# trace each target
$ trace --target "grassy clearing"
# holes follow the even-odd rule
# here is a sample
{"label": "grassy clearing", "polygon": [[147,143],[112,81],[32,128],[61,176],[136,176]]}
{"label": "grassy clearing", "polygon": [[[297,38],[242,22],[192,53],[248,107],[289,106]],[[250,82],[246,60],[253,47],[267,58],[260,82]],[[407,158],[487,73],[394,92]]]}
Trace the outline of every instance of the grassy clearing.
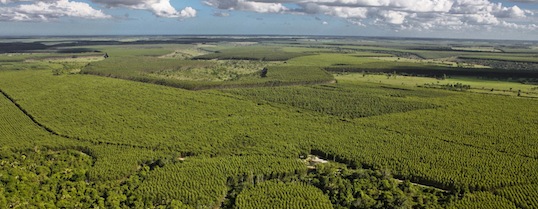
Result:
{"label": "grassy clearing", "polygon": [[0,65],[0,71],[24,70],[48,70],[63,69],[63,65],[59,63],[39,62],[1,62]]}
{"label": "grassy clearing", "polygon": [[454,67],[454,68],[458,67],[469,68],[469,69],[474,68],[490,68],[492,67],[481,65],[472,64],[466,63],[462,63],[453,61],[445,60],[435,60],[431,59],[427,60],[421,59],[412,59],[408,58],[392,57],[376,57],[376,60],[377,59],[390,62],[394,62],[415,63],[419,63],[427,65],[435,65],[445,67]]}
{"label": "grassy clearing", "polygon": [[252,60],[275,61],[282,61],[297,57],[305,55],[301,52],[288,52],[284,50],[280,47],[264,46],[248,46],[246,47],[239,47],[231,48],[215,51],[215,53],[208,54],[200,56],[194,57],[194,59],[201,59],[206,60],[211,59],[228,60],[226,59],[245,60]]}
{"label": "grassy clearing", "polygon": [[461,58],[468,59],[472,59],[491,60],[510,61],[523,62],[527,62],[538,63],[538,54],[505,54],[493,55],[489,54],[485,55],[481,55],[471,54],[473,55],[469,55],[461,56]]}
{"label": "grassy clearing", "polygon": [[31,53],[7,54],[0,55],[0,71],[4,70],[8,71],[15,70],[51,70],[53,74],[59,75],[65,73],[78,73],[87,63],[100,61],[104,59],[101,53],[89,53],[67,54],[63,54],[41,53],[37,54]]}
{"label": "grassy clearing", "polygon": [[536,53],[512,53],[490,52],[486,52],[482,51],[478,52],[464,51],[446,51],[424,50],[402,50],[402,52],[406,52],[416,54],[421,57],[425,59],[438,59],[459,57],[464,58],[473,59],[471,58],[482,59],[500,60],[509,61],[533,62],[537,62],[537,57]]}
{"label": "grassy clearing", "polygon": [[264,62],[254,61],[233,60],[225,61],[216,60],[216,61],[205,61],[206,66],[200,65],[201,64],[196,65],[189,62],[178,63],[178,66],[184,66],[182,67],[173,67],[149,72],[147,75],[150,77],[172,79],[192,81],[222,81],[245,80],[254,79],[259,76],[261,70],[269,64]]}
{"label": "grassy clearing", "polygon": [[289,60],[286,64],[293,66],[304,66],[327,67],[332,66],[355,65],[363,65],[371,63],[375,63],[379,61],[369,58],[361,57],[359,53],[357,56],[350,54],[342,55],[344,54],[319,54],[317,55],[313,55],[300,57]]}
{"label": "grassy clearing", "polygon": [[147,56],[154,57],[162,56],[174,52],[176,48],[180,47],[176,45],[122,45],[120,46],[93,46],[94,48],[106,53],[111,57]]}
{"label": "grassy clearing", "polygon": [[103,53],[72,53],[64,54],[44,53],[12,53],[8,54],[0,54],[0,63],[9,62],[14,62],[37,61],[48,61],[69,60],[76,60],[91,59],[99,57],[102,57]]}
{"label": "grassy clearing", "polygon": [[[291,67],[282,67],[277,63],[254,61],[238,60],[218,61],[196,60],[163,59],[152,57],[144,57],[134,56],[132,57],[112,57],[100,62],[91,63],[84,68],[81,72],[85,74],[91,74],[165,85],[194,90],[213,88],[219,88],[249,86],[266,86],[319,83],[328,82],[332,81],[334,77],[317,67],[303,67],[299,66]],[[265,78],[261,76],[263,68],[267,67],[268,71]]]}
{"label": "grassy clearing", "polygon": [[186,48],[175,49],[175,51],[169,54],[163,55],[158,58],[178,59],[182,59],[183,60],[202,55],[207,54],[207,52],[203,51],[196,47],[190,47],[192,48],[184,47]]}
{"label": "grassy clearing", "polygon": [[479,52],[501,52],[501,50],[500,50],[495,47],[453,47],[451,48],[452,50],[461,51]]}
{"label": "grassy clearing", "polygon": [[0,63],[0,71],[26,70],[49,70],[51,74],[58,75],[66,73],[78,73],[86,64],[92,60],[99,60],[97,59],[89,59],[77,60],[66,59],[59,61],[40,61],[18,62],[10,62]]}
{"label": "grassy clearing", "polygon": [[287,47],[285,46],[280,49],[285,52],[298,53],[316,53],[331,52],[332,50],[328,48],[324,49],[322,48],[318,48],[310,47],[312,48],[306,47]]}
{"label": "grassy clearing", "polygon": [[314,55],[295,58],[288,61],[286,65],[295,66],[319,66],[328,71],[333,72],[385,72],[389,73],[396,72],[411,74],[442,74],[442,72],[456,72],[454,67],[442,66],[435,63],[425,63],[414,61],[398,60],[398,58],[363,57],[361,54],[320,54],[318,55]]}
{"label": "grassy clearing", "polygon": [[351,73],[347,74],[335,74],[335,78],[340,81],[355,81],[375,83],[386,84],[409,87],[426,85],[439,86],[454,85],[459,83],[465,85],[470,85],[471,89],[467,90],[471,92],[493,94],[517,96],[519,90],[521,90],[521,96],[534,97],[538,97],[538,85],[523,84],[519,82],[500,81],[479,79],[467,77],[452,77],[441,80],[440,79],[425,77],[404,76],[398,75],[394,76],[356,73]]}
{"label": "grassy clearing", "polygon": [[98,54],[100,55],[90,56],[84,56],[78,57],[80,56],[62,57],[50,57],[38,59],[26,59],[25,62],[40,62],[59,63],[73,62],[76,63],[87,63],[92,62],[101,61],[105,59],[102,54]]}

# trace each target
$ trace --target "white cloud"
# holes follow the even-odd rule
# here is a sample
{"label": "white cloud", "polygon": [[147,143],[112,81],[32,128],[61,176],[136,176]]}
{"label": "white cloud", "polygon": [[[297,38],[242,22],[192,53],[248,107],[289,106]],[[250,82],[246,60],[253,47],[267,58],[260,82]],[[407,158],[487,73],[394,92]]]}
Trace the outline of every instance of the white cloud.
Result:
{"label": "white cloud", "polygon": [[67,0],[57,0],[55,1],[40,1],[29,4],[24,4],[13,7],[0,7],[0,21],[46,21],[63,17],[74,17],[90,19],[98,19],[111,18],[111,16],[106,14],[99,10],[92,8],[89,4],[80,2],[75,2]]}
{"label": "white cloud", "polygon": [[404,12],[394,11],[390,11],[383,11],[379,12],[379,14],[383,19],[386,22],[392,24],[399,25],[403,24],[406,18],[409,14]]}
{"label": "white cloud", "polygon": [[277,13],[287,11],[288,9],[280,3],[271,3],[254,1],[240,0],[207,0],[202,2],[205,4],[219,9],[228,10],[236,10],[251,11],[261,13]]}
{"label": "white cloud", "polygon": [[514,7],[506,8],[500,8],[498,12],[496,13],[498,17],[505,18],[523,18],[527,16],[527,14],[531,14],[531,12],[530,11],[526,11],[521,9],[517,6],[512,6]]}
{"label": "white cloud", "polygon": [[179,15],[177,16],[184,18],[189,18],[196,17],[197,11],[191,7],[187,7],[185,8],[178,13]]}
{"label": "white cloud", "polygon": [[320,5],[311,3],[303,5],[302,5],[305,13],[314,14],[321,14],[339,17],[344,18],[366,18],[367,16],[368,10],[365,8],[358,7],[356,8],[350,7],[332,6],[334,7],[324,5]]}
{"label": "white cloud", "polygon": [[[406,29],[420,29],[425,30],[444,29],[461,30],[470,28],[493,27],[509,27],[514,28],[514,24],[521,28],[533,28],[524,26],[529,25],[528,21],[522,21],[535,14],[531,11],[522,9],[518,6],[505,6],[500,3],[495,3],[490,0],[203,0],[206,5],[224,10],[239,10],[266,13],[280,13],[324,15],[342,18],[355,25],[373,24]],[[537,2],[538,0],[514,0],[520,2]],[[291,6],[288,9],[285,5]]]}
{"label": "white cloud", "polygon": [[497,25],[501,23],[495,16],[489,13],[484,13],[480,14],[469,14],[464,16],[463,20],[467,23],[474,25]]}
{"label": "white cloud", "polygon": [[98,3],[104,5],[108,7],[123,7],[131,9],[146,10],[150,11],[159,17],[172,18],[187,18],[196,17],[197,11],[191,7],[187,7],[180,11],[176,10],[170,3],[170,0],[92,0],[93,2]]}
{"label": "white cloud", "polygon": [[[31,21],[40,20],[46,20],[65,16],[69,16],[87,18],[109,18],[112,16],[104,14],[101,10],[93,9],[89,4],[77,1],[63,0],[0,0],[1,4],[9,5],[5,7],[0,7],[0,18],[5,21],[14,20],[27,20]],[[158,17],[173,18],[189,18],[197,16],[197,11],[191,7],[187,7],[181,10],[177,10],[170,4],[170,0],[91,0],[91,1],[105,6],[110,8],[117,7],[150,11]],[[16,3],[17,2],[27,2],[14,6],[8,6],[12,3]]]}
{"label": "white cloud", "polygon": [[416,0],[412,1],[408,0],[306,0],[305,2],[313,2],[321,4],[337,6],[364,7],[375,7],[382,8],[403,10],[421,12],[428,12],[432,11],[443,12],[447,12],[451,7],[453,3],[453,0]]}
{"label": "white cloud", "polygon": [[[316,16],[320,15],[337,17],[345,20],[351,24],[363,26],[372,25],[391,28],[398,30],[406,29],[413,30],[456,30],[479,29],[487,27],[493,27],[532,30],[537,30],[536,23],[537,17],[534,12],[519,6],[507,6],[487,0],[199,0],[205,5],[215,8],[213,15],[223,17],[229,16],[232,11],[247,11],[259,13],[279,13]],[[48,20],[63,17],[75,17],[95,19],[112,17],[80,0],[0,0],[0,21],[27,21]],[[177,9],[172,6],[170,0],[88,0],[109,8],[124,8],[151,11],[155,16],[167,18],[190,18],[197,16],[197,11],[191,7]],[[515,2],[538,3],[538,0],[511,0]]]}
{"label": "white cloud", "polygon": [[20,2],[29,1],[33,1],[31,0],[0,0],[0,3],[5,4],[11,3],[14,2]]}

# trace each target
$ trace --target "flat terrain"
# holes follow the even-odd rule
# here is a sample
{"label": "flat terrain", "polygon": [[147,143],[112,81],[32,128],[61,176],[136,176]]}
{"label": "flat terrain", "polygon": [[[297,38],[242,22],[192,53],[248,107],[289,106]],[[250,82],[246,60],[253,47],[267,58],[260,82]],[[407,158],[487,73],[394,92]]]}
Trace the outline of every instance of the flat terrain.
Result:
{"label": "flat terrain", "polygon": [[453,40],[443,42],[442,46],[427,40],[362,40],[358,38],[328,38],[324,41],[296,38],[244,38],[242,43],[233,38],[180,37],[146,43],[132,36],[132,41],[107,39],[107,44],[95,39],[57,39],[44,45],[41,39],[2,41],[6,47],[0,59],[0,208],[374,208],[538,208],[538,172],[538,84],[538,53],[535,46],[524,47],[492,42],[487,46]]}
{"label": "flat terrain", "polygon": [[365,82],[386,84],[411,87],[415,86],[435,88],[444,88],[451,85],[455,86],[459,84],[464,85],[469,85],[470,89],[464,89],[469,92],[504,95],[513,96],[517,96],[520,92],[520,96],[538,98],[538,89],[536,85],[530,85],[515,81],[503,80],[487,80],[468,77],[452,77],[444,79],[424,77],[406,76],[390,76],[379,74],[371,74],[365,75],[358,73],[354,73],[350,74],[336,74],[335,78],[340,81],[360,81]]}

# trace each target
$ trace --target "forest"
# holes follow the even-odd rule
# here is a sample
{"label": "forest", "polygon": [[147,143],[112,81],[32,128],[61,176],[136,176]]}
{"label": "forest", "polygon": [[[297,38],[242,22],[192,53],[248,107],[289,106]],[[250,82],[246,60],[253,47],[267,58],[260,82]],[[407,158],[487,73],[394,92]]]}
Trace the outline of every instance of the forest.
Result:
{"label": "forest", "polygon": [[[67,39],[31,38],[2,40],[0,61],[0,208],[538,208],[538,82],[538,43],[527,44],[484,41],[389,39],[354,37],[237,37],[171,36],[163,38],[143,37],[105,41],[85,37]],[[489,51],[475,50],[486,46],[496,50]]]}

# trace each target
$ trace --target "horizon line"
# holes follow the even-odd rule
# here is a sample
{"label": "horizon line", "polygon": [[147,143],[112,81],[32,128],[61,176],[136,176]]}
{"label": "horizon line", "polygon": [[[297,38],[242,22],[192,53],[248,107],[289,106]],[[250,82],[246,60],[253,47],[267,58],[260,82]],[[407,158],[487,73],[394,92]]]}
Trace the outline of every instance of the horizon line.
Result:
{"label": "horizon line", "polygon": [[166,37],[212,37],[210,36],[227,37],[240,36],[247,37],[306,37],[329,38],[352,38],[375,39],[382,39],[395,40],[399,39],[412,40],[442,40],[465,41],[515,41],[519,42],[523,41],[532,42],[537,42],[538,44],[538,39],[534,40],[528,39],[493,39],[486,38],[482,39],[472,38],[455,38],[433,37],[422,37],[400,36],[372,36],[350,35],[310,35],[288,34],[111,34],[107,35],[103,34],[101,35],[0,35],[0,38],[11,39],[26,39],[39,37],[40,38],[65,38],[88,37],[157,37],[161,36]]}

